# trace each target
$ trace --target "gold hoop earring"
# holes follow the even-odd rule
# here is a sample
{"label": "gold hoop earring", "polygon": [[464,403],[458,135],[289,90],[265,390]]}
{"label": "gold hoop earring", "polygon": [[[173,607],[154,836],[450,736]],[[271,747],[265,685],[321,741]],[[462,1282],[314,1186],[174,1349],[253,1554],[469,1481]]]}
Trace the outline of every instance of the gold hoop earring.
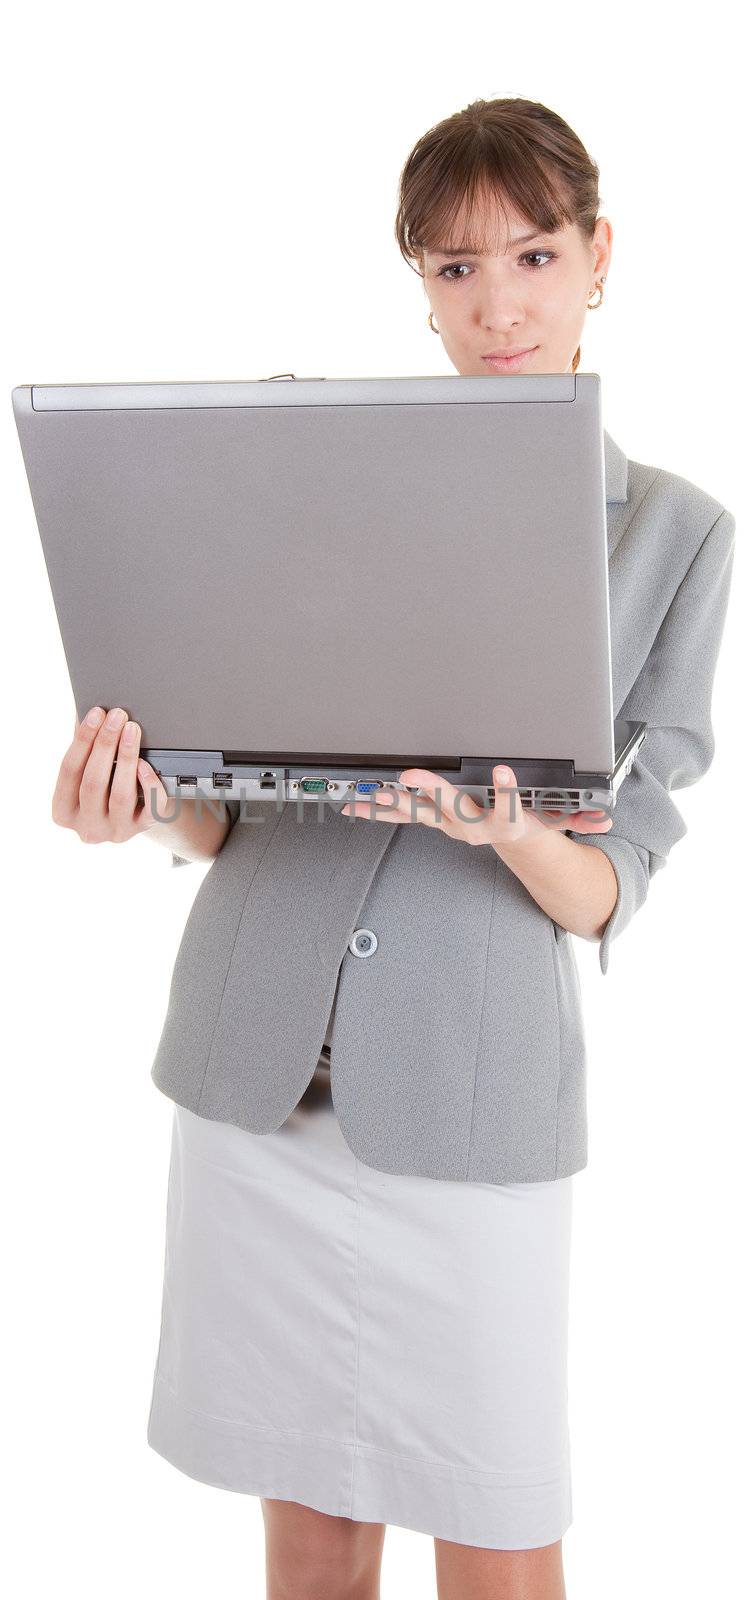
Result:
{"label": "gold hoop earring", "polygon": [[590,295],[587,304],[587,309],[592,310],[599,309],[604,300],[604,291],[603,286],[606,281],[606,276],[602,276],[598,284],[592,289],[591,294],[595,293],[598,288],[600,298],[593,304],[590,303]]}
{"label": "gold hoop earring", "polygon": [[428,322],[433,332],[438,334],[439,330],[434,324],[432,319],[433,317],[433,311],[430,311],[428,318]]}

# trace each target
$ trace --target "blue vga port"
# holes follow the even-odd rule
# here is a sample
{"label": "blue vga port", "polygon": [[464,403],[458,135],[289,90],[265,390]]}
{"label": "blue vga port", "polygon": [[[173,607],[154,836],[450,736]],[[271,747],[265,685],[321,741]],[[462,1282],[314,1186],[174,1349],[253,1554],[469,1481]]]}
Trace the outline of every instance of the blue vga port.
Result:
{"label": "blue vga port", "polygon": [[373,781],[358,781],[355,786],[357,793],[369,793],[383,786],[381,780]]}

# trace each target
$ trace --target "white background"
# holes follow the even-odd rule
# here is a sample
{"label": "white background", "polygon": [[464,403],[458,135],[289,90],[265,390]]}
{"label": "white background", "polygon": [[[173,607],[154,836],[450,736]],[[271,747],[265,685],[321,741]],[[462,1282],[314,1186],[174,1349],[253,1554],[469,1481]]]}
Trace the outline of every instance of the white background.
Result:
{"label": "white background", "polygon": [[[93,849],[50,822],[50,799],[75,710],[13,420],[9,392],[19,383],[259,377],[286,370],[332,377],[446,373],[450,363],[428,325],[423,285],[402,260],[393,236],[399,168],[427,127],[476,98],[518,94],[546,102],[572,124],[601,168],[602,211],[615,227],[605,306],[585,320],[581,368],[602,374],[605,426],[630,457],[680,473],[713,494],[738,517],[733,592],[715,690],[716,760],[703,782],[677,797],[689,830],[600,974],[596,946],[577,942],[589,1044],[589,1166],[575,1178],[570,1379],[574,1522],[564,1541],[569,1600],[740,1594],[748,1582],[750,1498],[750,1029],[749,806],[751,569],[749,443],[740,423],[750,364],[749,164],[742,158],[748,89],[733,7],[717,4],[701,25],[686,6],[610,8],[463,6],[283,9],[133,2],[126,8],[74,1],[16,6],[3,69],[2,449],[5,961],[2,1193],[5,1312],[3,1323],[6,1590],[19,1600],[51,1594],[70,1578],[80,1598],[264,1596],[264,1543],[259,1501],[191,1481],[148,1448],[145,1435],[159,1327],[171,1106],[149,1079],[176,949],[204,869],[170,870],[168,854],[144,839]],[[431,1537],[388,1528],[382,1594],[422,1600],[435,1594]]]}

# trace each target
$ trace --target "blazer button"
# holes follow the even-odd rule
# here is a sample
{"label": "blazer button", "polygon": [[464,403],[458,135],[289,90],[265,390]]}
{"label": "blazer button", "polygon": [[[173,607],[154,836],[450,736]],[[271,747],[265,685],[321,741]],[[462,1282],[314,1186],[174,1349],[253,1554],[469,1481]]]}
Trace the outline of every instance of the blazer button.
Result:
{"label": "blazer button", "polygon": [[348,948],[354,955],[363,957],[372,955],[377,948],[378,942],[376,935],[370,928],[360,928],[355,930],[350,939]]}

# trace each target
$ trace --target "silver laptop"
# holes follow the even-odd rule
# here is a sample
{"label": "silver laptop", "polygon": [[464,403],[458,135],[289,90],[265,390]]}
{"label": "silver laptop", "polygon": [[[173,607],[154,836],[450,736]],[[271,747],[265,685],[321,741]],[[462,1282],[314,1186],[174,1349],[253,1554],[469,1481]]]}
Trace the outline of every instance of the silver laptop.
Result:
{"label": "silver laptop", "polygon": [[286,374],[254,381],[25,386],[12,390],[15,416],[79,720],[93,704],[122,706],[142,728],[142,752],[173,796],[340,802],[398,783],[405,767],[427,767],[483,802],[494,797],[492,767],[502,760],[514,769],[523,805],[566,811],[611,807],[645,734],[646,724],[613,719],[604,449],[599,375],[540,375],[309,379]]}

